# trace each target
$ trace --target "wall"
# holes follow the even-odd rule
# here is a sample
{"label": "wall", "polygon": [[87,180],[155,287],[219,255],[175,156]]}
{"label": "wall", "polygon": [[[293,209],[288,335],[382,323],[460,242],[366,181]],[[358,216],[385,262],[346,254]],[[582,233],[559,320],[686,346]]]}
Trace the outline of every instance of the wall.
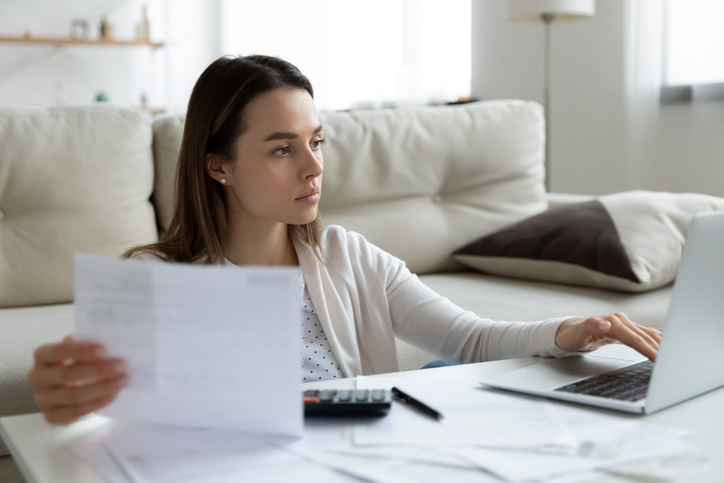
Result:
{"label": "wall", "polygon": [[[72,18],[86,18],[91,26],[90,38],[97,38],[101,16],[105,15],[110,23],[115,25],[115,36],[120,39],[133,39],[133,26],[141,19],[141,5],[148,5],[152,40],[167,42],[167,47],[153,50],[146,47],[89,46],[64,46],[0,43],[0,103],[51,104],[55,103],[78,104],[94,102],[96,92],[106,91],[114,103],[140,105],[141,92],[146,94],[149,105],[163,107],[169,112],[184,112],[191,89],[202,70],[219,55],[218,30],[213,27],[215,1],[189,0],[76,0],[68,3],[50,0],[3,0],[0,6],[0,35],[22,35],[28,27],[36,36],[67,36]],[[56,89],[59,82],[63,85],[61,93]]]}
{"label": "wall", "polygon": [[[631,106],[627,96],[626,22],[630,0],[598,0],[594,18],[553,24],[551,39],[551,93],[550,126],[552,192],[602,194],[637,188],[680,192],[692,191],[724,196],[724,140],[720,133],[724,127],[724,102],[660,105],[656,118],[649,120],[648,134],[637,150],[631,148],[628,138],[632,128],[628,113]],[[505,0],[474,0],[473,4],[472,95],[481,99],[518,98],[543,101],[543,25],[507,22]]]}
{"label": "wall", "polygon": [[648,157],[643,160],[644,172],[640,183],[643,188],[681,192],[699,192],[724,197],[724,101],[662,106],[655,128],[655,137],[649,144]]}

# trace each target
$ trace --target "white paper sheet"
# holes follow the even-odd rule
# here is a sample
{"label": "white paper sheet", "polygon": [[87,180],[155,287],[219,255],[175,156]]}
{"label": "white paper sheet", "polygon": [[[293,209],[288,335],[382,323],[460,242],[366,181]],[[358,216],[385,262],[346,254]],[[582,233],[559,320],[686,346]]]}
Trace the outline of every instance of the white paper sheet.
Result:
{"label": "white paper sheet", "polygon": [[79,441],[68,444],[68,448],[81,459],[105,480],[109,483],[133,483],[133,482],[105,448],[102,443],[98,442]]}
{"label": "white paper sheet", "polygon": [[[575,454],[540,454],[540,448],[533,448],[533,455],[528,447],[525,453],[472,446],[430,446],[423,448],[416,446],[378,446],[356,447],[351,442],[328,449],[334,453],[360,457],[393,458],[415,461],[426,460],[430,463],[447,464],[473,464],[511,481],[527,481],[532,479],[554,483],[564,483],[603,478],[607,472],[659,478],[681,473],[699,471],[704,465],[706,458],[691,452],[694,446],[681,440],[691,432],[674,428],[641,422],[630,416],[604,412],[592,408],[576,407],[554,402],[549,406],[571,430],[580,443]],[[396,384],[401,385],[400,379],[357,377],[357,389],[389,388]],[[427,381],[431,385],[439,385],[441,381]],[[542,404],[547,404],[545,400],[537,399]],[[525,466],[520,464],[522,457],[525,461]]]}
{"label": "white paper sheet", "polygon": [[[472,445],[497,448],[528,449],[544,446],[551,448],[572,448],[578,446],[578,441],[546,402],[531,398],[505,395],[481,388],[475,381],[459,379],[429,381],[409,380],[400,380],[394,384],[404,391],[441,412],[445,417],[438,421],[423,415],[409,406],[395,402],[388,416],[355,427],[354,442],[355,446],[424,445],[445,446]],[[368,384],[378,387],[385,387],[385,383],[377,378],[362,378],[358,380],[358,388]]]}
{"label": "white paper sheet", "polygon": [[[355,422],[360,420],[341,418],[310,418],[305,421],[304,438],[285,444],[284,449],[318,464],[327,466],[365,481],[381,483],[436,483],[450,481],[461,483],[471,482],[484,483],[499,483],[499,479],[469,464],[463,466],[455,458],[445,457],[425,461],[412,458],[397,458],[394,451],[381,458],[377,457],[353,456],[345,455],[329,450],[343,446],[349,446]],[[385,449],[401,449],[387,446]],[[432,455],[436,449],[432,449],[428,455]]]}
{"label": "white paper sheet", "polygon": [[707,456],[697,452],[691,452],[689,453],[635,463],[631,463],[611,468],[607,468],[607,472],[616,475],[633,478],[669,481],[680,480],[691,477],[695,474],[705,469],[709,466],[710,460]]}
{"label": "white paper sheet", "polygon": [[580,408],[556,403],[554,408],[579,440],[603,447],[617,448],[610,453],[610,457],[588,457],[580,455],[554,455],[526,454],[525,465],[520,465],[520,453],[472,447],[453,447],[451,451],[511,482],[526,481],[533,479],[546,479],[584,474],[588,474],[592,471],[600,471],[632,462],[664,458],[691,452],[695,447],[681,438],[689,432],[673,428],[641,422],[623,417],[605,414],[586,408]]}
{"label": "white paper sheet", "polygon": [[[103,440],[103,445],[135,483],[158,483],[195,482],[212,483],[248,481],[263,482],[295,481],[304,482],[349,482],[350,478],[326,467],[312,463],[294,454],[281,449],[264,438],[247,434],[215,430],[201,430],[150,426],[142,428],[138,427],[113,433]],[[286,440],[273,440],[282,446]]]}
{"label": "white paper sheet", "polygon": [[[323,449],[345,438],[345,421],[316,420],[307,425],[304,439],[259,437],[247,434],[213,430],[200,430],[152,426],[119,426],[91,451],[87,446],[86,456],[116,461],[130,477],[127,481],[135,483],[174,483],[179,482],[228,483],[242,481],[267,482],[292,481],[307,482],[346,482],[363,481],[383,483],[436,483],[443,481],[498,483],[498,479],[487,474],[472,466],[465,468],[393,459],[376,459],[340,456],[328,453]],[[108,478],[113,465],[108,464],[101,475]]]}
{"label": "white paper sheet", "polygon": [[186,426],[209,427],[299,436],[303,425],[303,409],[300,399],[299,341],[301,337],[299,301],[299,269],[295,267],[249,267],[230,269],[224,267],[125,260],[80,254],[76,256],[75,275],[76,334],[79,339],[103,342],[112,356],[123,357],[128,362],[130,383],[101,414],[125,420]]}

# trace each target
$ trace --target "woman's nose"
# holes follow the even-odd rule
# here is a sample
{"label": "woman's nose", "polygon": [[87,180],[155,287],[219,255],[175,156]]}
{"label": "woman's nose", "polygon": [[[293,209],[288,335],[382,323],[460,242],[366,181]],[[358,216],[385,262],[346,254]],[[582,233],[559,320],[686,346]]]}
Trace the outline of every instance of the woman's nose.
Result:
{"label": "woman's nose", "polygon": [[323,171],[323,159],[320,151],[317,156],[311,149],[307,153],[306,157],[305,172],[305,179],[312,179],[317,177],[321,175]]}

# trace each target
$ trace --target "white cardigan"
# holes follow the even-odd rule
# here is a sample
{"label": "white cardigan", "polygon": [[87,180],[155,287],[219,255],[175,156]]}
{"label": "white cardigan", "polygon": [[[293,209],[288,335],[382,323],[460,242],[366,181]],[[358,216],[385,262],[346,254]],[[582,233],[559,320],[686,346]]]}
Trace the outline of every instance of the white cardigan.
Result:
{"label": "white cardigan", "polygon": [[[555,346],[555,335],[561,323],[571,317],[563,317],[534,322],[504,322],[485,319],[463,309],[430,289],[408,270],[404,262],[370,243],[361,235],[336,225],[327,225],[320,234],[325,263],[320,261],[309,244],[297,238],[294,244],[303,276],[323,329],[345,376],[367,375],[399,371],[394,336],[435,355],[463,363],[516,358],[530,355],[562,357],[572,354]],[[158,257],[140,253],[132,258],[159,261]]]}
{"label": "white cardigan", "polygon": [[321,244],[327,263],[320,262],[309,245],[297,239],[294,244],[305,281],[325,332],[346,377],[399,371],[394,336],[435,355],[464,363],[513,358],[531,355],[562,357],[571,354],[556,347],[554,338],[560,324],[569,317],[556,318],[535,322],[500,322],[481,318],[459,307],[430,289],[408,270],[404,262],[370,243],[361,234],[346,231],[342,226],[329,225],[322,230]]}

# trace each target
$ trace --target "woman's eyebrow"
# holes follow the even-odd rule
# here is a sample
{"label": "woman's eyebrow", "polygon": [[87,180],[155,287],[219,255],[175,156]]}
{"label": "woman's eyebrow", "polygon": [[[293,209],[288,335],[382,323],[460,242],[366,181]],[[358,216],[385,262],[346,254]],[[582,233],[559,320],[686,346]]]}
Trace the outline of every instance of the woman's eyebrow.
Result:
{"label": "woman's eyebrow", "polygon": [[[269,135],[263,142],[273,141],[274,140],[291,139],[295,139],[299,137],[297,133],[291,132],[279,132]],[[323,129],[321,124],[314,130],[313,134],[317,134]]]}

